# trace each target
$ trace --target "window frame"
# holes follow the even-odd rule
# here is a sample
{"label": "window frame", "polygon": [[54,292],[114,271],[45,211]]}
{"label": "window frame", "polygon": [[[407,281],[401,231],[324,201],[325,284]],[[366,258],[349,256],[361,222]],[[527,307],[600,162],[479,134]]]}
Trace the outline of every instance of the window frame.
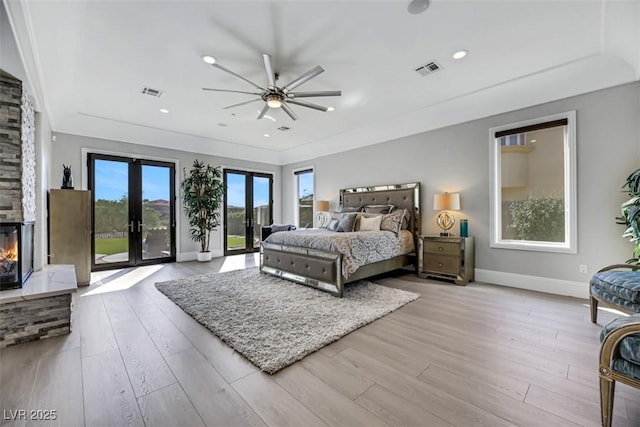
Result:
{"label": "window frame", "polygon": [[[490,247],[493,248],[562,253],[577,253],[577,181],[576,128],[576,110],[489,128],[490,160]],[[564,142],[564,193],[565,215],[565,242],[548,242],[502,239],[502,199],[500,143],[495,136],[497,132],[531,126],[543,123],[556,121],[567,119]]]}
{"label": "window frame", "polygon": [[[314,209],[315,203],[315,187],[316,181],[315,170],[314,166],[307,166],[294,169],[292,173],[294,180],[294,223],[299,230],[301,227],[300,222],[300,218],[299,189],[299,176],[305,173],[313,173],[313,186],[312,190],[313,194],[312,205],[312,209]],[[315,214],[314,210],[311,217]],[[313,228],[313,223],[311,225]]]}

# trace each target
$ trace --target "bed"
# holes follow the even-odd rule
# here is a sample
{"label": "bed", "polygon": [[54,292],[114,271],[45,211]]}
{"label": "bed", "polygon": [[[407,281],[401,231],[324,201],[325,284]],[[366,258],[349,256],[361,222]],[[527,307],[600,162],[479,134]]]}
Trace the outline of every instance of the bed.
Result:
{"label": "bed", "polygon": [[421,229],[420,210],[420,183],[408,183],[367,187],[349,188],[340,190],[340,207],[344,210],[355,209],[365,206],[393,205],[395,211],[406,209],[405,230],[399,231],[395,237],[391,231],[381,231],[341,233],[324,229],[313,229],[277,232],[271,235],[260,245],[260,272],[272,275],[327,292],[338,297],[342,297],[345,284],[411,265],[416,266],[415,250]]}

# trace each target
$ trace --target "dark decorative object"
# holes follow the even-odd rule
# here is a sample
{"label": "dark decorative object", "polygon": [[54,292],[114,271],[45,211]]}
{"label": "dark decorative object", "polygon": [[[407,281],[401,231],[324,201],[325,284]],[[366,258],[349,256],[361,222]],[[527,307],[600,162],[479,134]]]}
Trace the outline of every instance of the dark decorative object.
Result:
{"label": "dark decorative object", "polygon": [[63,164],[63,176],[61,189],[74,189],[73,184],[73,178],[71,170],[71,166],[67,166]]}

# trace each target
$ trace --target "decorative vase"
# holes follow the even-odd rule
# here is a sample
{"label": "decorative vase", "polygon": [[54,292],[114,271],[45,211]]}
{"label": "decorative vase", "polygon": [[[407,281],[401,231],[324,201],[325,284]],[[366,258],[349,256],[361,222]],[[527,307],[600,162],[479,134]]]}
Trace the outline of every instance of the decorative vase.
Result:
{"label": "decorative vase", "polygon": [[460,222],[460,236],[463,237],[467,237],[469,236],[468,231],[468,220],[466,219],[461,219]]}
{"label": "decorative vase", "polygon": [[197,259],[200,262],[206,262],[211,261],[212,257],[212,253],[210,251],[206,251],[204,252],[198,252]]}

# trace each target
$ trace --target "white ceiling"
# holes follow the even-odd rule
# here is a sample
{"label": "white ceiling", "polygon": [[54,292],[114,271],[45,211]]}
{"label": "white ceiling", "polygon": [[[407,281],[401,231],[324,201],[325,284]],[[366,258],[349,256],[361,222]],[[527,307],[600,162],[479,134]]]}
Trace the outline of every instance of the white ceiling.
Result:
{"label": "white ceiling", "polygon": [[[412,15],[407,12],[408,0],[359,1],[103,1],[7,0],[7,7],[23,58],[35,83],[37,104],[48,110],[54,131],[278,164],[291,163],[570,96],[640,79],[640,1],[465,1],[435,0],[424,14]],[[269,110],[275,121],[256,118],[262,105],[261,101],[227,111],[222,107],[256,98],[249,95],[201,91],[203,87],[253,91],[253,87],[201,61],[202,54],[214,55],[220,64],[261,85],[267,85],[261,53],[271,54],[282,84],[320,64],[326,71],[296,90],[342,90],[342,98],[306,98],[311,102],[335,107],[335,111],[326,113],[292,105],[300,120],[294,122],[280,110]],[[444,69],[425,77],[419,76],[413,69],[435,59]],[[146,85],[166,92],[159,100],[139,93]],[[470,51],[466,58],[456,61],[450,56],[461,48]],[[287,133],[275,129],[283,124],[292,128]],[[170,109],[170,114],[159,113],[160,108]]]}

